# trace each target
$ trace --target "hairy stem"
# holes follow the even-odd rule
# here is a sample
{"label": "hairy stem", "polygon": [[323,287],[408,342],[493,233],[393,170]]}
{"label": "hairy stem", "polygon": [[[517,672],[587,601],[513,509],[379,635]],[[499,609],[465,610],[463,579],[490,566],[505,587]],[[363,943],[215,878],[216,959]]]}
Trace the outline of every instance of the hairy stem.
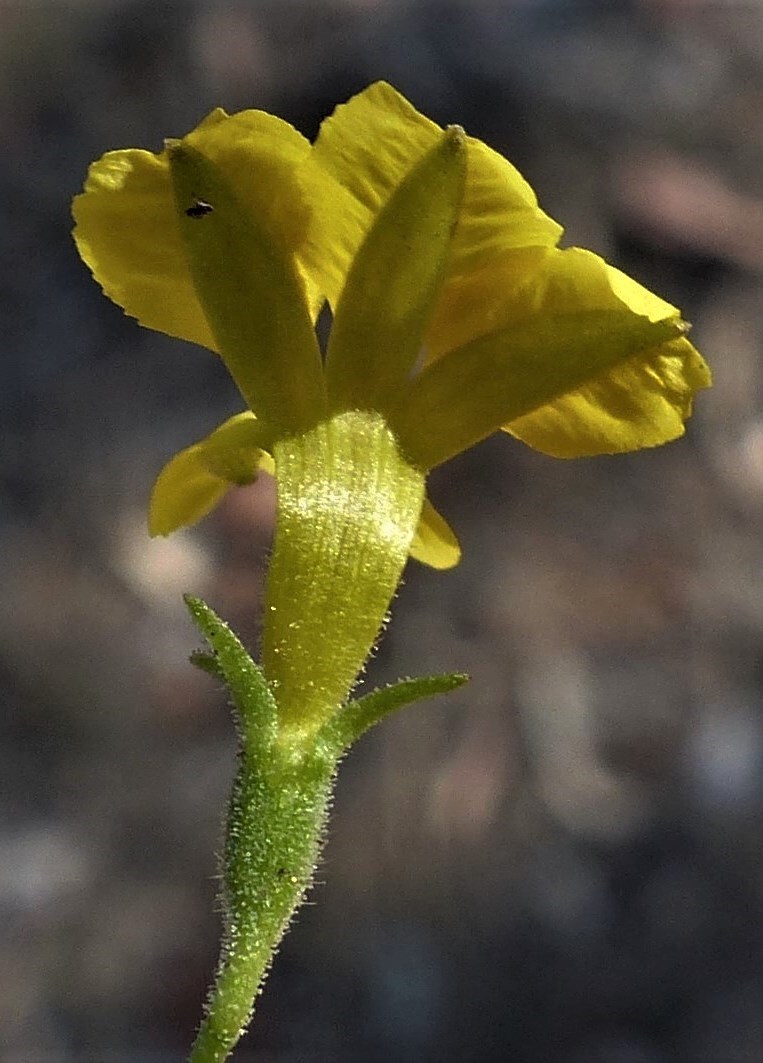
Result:
{"label": "hairy stem", "polygon": [[292,916],[311,883],[323,835],[335,768],[334,756],[314,754],[290,765],[283,758],[266,771],[242,758],[230,800],[223,869],[224,936],[220,964],[204,1018],[190,1056],[190,1063],[223,1063],[246,1028],[253,1012],[254,1002],[276,950]]}

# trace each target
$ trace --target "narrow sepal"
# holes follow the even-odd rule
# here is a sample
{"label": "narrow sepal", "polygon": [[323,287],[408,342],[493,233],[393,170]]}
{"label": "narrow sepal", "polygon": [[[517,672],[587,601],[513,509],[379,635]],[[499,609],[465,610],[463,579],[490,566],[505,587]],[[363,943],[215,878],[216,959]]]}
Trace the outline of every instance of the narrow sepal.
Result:
{"label": "narrow sepal", "polygon": [[330,747],[341,750],[347,749],[363,734],[387,716],[404,707],[420,700],[454,691],[468,681],[469,677],[463,673],[447,673],[439,675],[402,680],[396,683],[374,691],[345,705],[334,718],[325,725],[319,737]]}
{"label": "narrow sepal", "polygon": [[193,662],[211,674],[215,674],[224,680],[230,692],[243,747],[249,757],[267,753],[271,748],[276,735],[277,721],[277,704],[262,672],[227,624],[222,621],[207,604],[200,599],[187,595],[184,600],[194,621],[211,648],[214,667],[206,654],[197,654]]}

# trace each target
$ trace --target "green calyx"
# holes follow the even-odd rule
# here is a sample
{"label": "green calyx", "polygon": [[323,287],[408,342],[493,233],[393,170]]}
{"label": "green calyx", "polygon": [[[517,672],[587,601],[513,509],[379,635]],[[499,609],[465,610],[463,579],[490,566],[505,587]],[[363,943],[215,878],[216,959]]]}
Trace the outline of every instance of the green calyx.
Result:
{"label": "green calyx", "polygon": [[381,415],[373,411],[355,411],[336,414],[307,433],[277,442],[274,448],[278,489],[278,512],[274,550],[269,571],[262,643],[262,667],[277,700],[282,735],[311,737],[335,712],[344,701],[371,652],[401,578],[422,508],[425,474],[407,461]]}
{"label": "green calyx", "polygon": [[309,741],[282,727],[278,704],[262,669],[257,666],[228,626],[202,601],[189,597],[186,604],[212,652],[197,652],[191,659],[203,670],[225,682],[230,693],[240,741],[239,764],[230,800],[221,870],[221,898],[224,921],[223,945],[215,983],[190,1058],[190,1063],[223,1063],[249,1022],[256,997],[276,949],[293,914],[310,886],[325,830],[326,815],[337,764],[350,745],[372,725],[405,704],[459,687],[467,677],[456,674],[404,681],[339,707]]}

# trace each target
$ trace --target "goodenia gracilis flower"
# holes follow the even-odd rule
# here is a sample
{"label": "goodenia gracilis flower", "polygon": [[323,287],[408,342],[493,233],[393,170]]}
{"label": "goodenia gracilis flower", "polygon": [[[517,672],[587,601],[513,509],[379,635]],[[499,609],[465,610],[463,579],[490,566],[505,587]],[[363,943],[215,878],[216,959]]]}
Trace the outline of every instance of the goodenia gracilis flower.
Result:
{"label": "goodenia gracilis flower", "polygon": [[[168,462],[153,488],[148,525],[160,535],[201,519],[233,485],[249,483],[262,472],[275,475],[278,489],[276,528],[262,627],[261,668],[203,602],[188,604],[213,653],[196,659],[227,684],[239,721],[241,756],[230,805],[221,879],[225,934],[217,980],[191,1056],[192,1063],[222,1063],[244,1029],[273,951],[312,877],[338,759],[364,731],[403,704],[460,686],[461,674],[407,681],[352,702],[349,694],[382,626],[409,554],[442,569],[459,561],[456,536],[425,497],[429,470],[499,429],[559,458],[610,453],[657,445],[682,435],[694,393],[709,384],[709,370],[687,338],[680,312],[586,250],[558,248],[562,228],[540,209],[532,189],[506,160],[456,126],[440,129],[385,83],[377,83],[335,110],[312,145],[287,123],[261,111],[213,112],[191,133],[155,154],[137,149],[110,152],[93,164],[74,209],[78,250],[107,295],[144,325],[209,348],[222,358],[247,406]],[[314,323],[327,303],[333,320],[325,355],[319,347]]]}
{"label": "goodenia gracilis flower", "polygon": [[[162,535],[205,516],[232,485],[250,482],[261,471],[273,472],[273,440],[317,421],[337,407],[380,410],[411,461],[426,471],[500,428],[549,455],[570,457],[627,451],[661,444],[682,434],[694,393],[709,384],[709,370],[686,336],[679,311],[589,251],[557,247],[563,229],[540,209],[531,188],[510,163],[478,140],[443,130],[382,81],[342,105],[324,122],[314,146],[283,120],[259,111],[213,112],[191,133],[155,154],[137,149],[110,152],[91,166],[84,193],[74,201],[75,237],[80,253],[109,297],[146,326],[207,347],[221,355],[249,407],[167,463],[154,489],[150,517],[151,532]],[[458,561],[458,544],[444,520],[426,502],[410,552],[438,568]],[[189,230],[198,243],[213,225],[229,246],[224,259],[209,258],[206,278],[188,250]],[[449,137],[460,140],[463,165],[455,198],[436,155]],[[399,190],[429,160],[427,217],[422,220],[420,199],[408,202]],[[335,316],[327,357],[322,361],[312,326],[325,301]],[[413,268],[375,253],[394,228]],[[213,306],[202,290],[221,269],[227,274]],[[198,186],[200,165],[216,195],[204,199]],[[183,162],[195,160],[183,179]]]}

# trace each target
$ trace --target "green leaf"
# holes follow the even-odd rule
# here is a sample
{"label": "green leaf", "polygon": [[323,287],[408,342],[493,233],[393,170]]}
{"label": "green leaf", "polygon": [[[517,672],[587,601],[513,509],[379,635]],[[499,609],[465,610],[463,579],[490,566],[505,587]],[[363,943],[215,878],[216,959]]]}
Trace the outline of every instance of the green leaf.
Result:
{"label": "green leaf", "polygon": [[227,624],[220,620],[211,608],[200,599],[187,595],[184,599],[193,619],[212,650],[212,654],[198,653],[192,657],[192,662],[210,674],[224,680],[230,692],[242,743],[247,757],[257,759],[269,752],[275,739],[277,726],[277,704],[262,672]]}
{"label": "green leaf", "polygon": [[463,673],[448,673],[440,675],[403,680],[372,692],[345,705],[330,722],[325,725],[319,737],[337,749],[347,749],[363,734],[384,718],[397,710],[415,702],[430,697],[448,693],[457,689],[467,682],[469,677]]}

